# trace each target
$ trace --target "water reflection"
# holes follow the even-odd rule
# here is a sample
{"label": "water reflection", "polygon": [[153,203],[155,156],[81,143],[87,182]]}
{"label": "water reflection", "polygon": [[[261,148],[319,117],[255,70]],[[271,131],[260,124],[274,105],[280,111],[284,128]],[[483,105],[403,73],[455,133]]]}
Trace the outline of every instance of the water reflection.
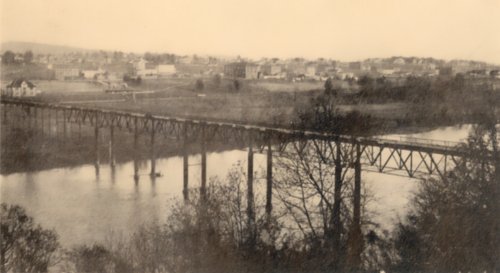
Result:
{"label": "water reflection", "polygon": [[[23,205],[34,218],[44,226],[57,229],[65,246],[78,243],[87,243],[102,240],[110,230],[127,233],[136,230],[141,224],[165,219],[173,197],[181,197],[183,184],[182,160],[181,156],[164,159],[157,159],[157,169],[162,172],[163,176],[157,177],[149,175],[150,164],[145,162],[139,166],[139,180],[134,179],[133,162],[118,164],[113,168],[106,164],[100,166],[99,176],[95,175],[94,165],[85,165],[74,168],[62,168],[30,173],[20,173],[2,176],[0,187],[2,202],[15,203]],[[224,176],[234,162],[246,158],[246,153],[242,151],[232,151],[228,152],[208,154],[208,177],[216,175]],[[198,166],[191,166],[189,175],[190,187],[199,187],[201,174]],[[191,156],[189,162],[200,162],[199,156]]]}

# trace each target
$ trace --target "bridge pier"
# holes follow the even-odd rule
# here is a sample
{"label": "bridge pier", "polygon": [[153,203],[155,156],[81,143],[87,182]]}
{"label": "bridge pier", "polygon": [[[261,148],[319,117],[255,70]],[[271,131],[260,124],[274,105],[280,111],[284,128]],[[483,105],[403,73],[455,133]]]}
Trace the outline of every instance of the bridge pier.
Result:
{"label": "bridge pier", "polygon": [[254,173],[253,162],[254,164],[253,155],[253,140],[250,132],[248,150],[247,182],[247,216],[248,224],[247,222],[249,233],[249,246],[254,246],[254,231],[255,222],[254,199],[254,194],[253,187]]}
{"label": "bridge pier", "polygon": [[41,121],[40,119],[41,127],[41,134],[44,135],[45,133],[45,123],[44,119],[45,119],[44,117],[45,113],[44,108],[41,108],[40,111]]}
{"label": "bridge pier", "polygon": [[202,199],[206,199],[206,182],[207,174],[206,169],[207,165],[206,154],[206,137],[205,126],[204,124],[202,128],[201,151],[201,181],[200,194]]}
{"label": "bridge pier", "polygon": [[14,128],[18,128],[19,126],[20,118],[19,120],[18,107],[17,105],[12,107],[13,115],[13,119],[12,117],[13,122],[13,126]]}
{"label": "bridge pier", "polygon": [[30,125],[31,120],[30,115],[30,107],[27,107],[22,109],[23,111],[24,123],[24,127],[30,129],[31,129],[31,123]]}
{"label": "bridge pier", "polygon": [[353,218],[349,234],[348,243],[348,263],[349,267],[353,270],[359,270],[361,263],[361,255],[363,248],[363,237],[361,229],[361,166],[360,162],[361,156],[361,150],[360,145],[357,141],[354,145],[356,150],[354,165],[354,172],[355,170],[354,179],[353,208]]}
{"label": "bridge pier", "polygon": [[58,109],[55,109],[55,136],[57,137],[59,133],[59,129],[58,126],[59,128],[58,112],[59,112]]}
{"label": "bridge pier", "polygon": [[21,111],[22,119],[22,125],[23,129],[29,128],[29,127],[28,120],[29,122],[27,110],[25,107],[21,107]]}
{"label": "bridge pier", "polygon": [[189,199],[189,192],[188,188],[189,178],[189,170],[188,149],[188,141],[187,130],[187,126],[188,125],[184,124],[183,139],[183,195],[184,201],[188,201]]}
{"label": "bridge pier", "polygon": [[114,138],[114,125],[111,125],[110,128],[110,133],[109,150],[109,161],[111,168],[114,168],[115,166],[115,161]]}
{"label": "bridge pier", "polygon": [[30,114],[29,110],[30,112],[30,107],[28,107],[23,109],[24,122],[24,126],[28,128],[29,130],[31,127],[30,123],[31,121]]}
{"label": "bridge pier", "polygon": [[9,121],[10,126],[11,124],[11,128],[13,128],[15,124],[16,119],[15,112],[15,106],[13,105],[9,105],[9,110],[8,108],[9,113],[8,115]]}
{"label": "bridge pier", "polygon": [[30,111],[29,113],[30,108],[29,107],[21,109],[23,110],[24,123],[24,127],[27,127],[29,129],[31,128],[30,121],[31,123],[30,115]]}
{"label": "bridge pier", "polygon": [[30,129],[37,129],[34,126],[34,119],[35,121],[34,112],[35,107],[31,107],[31,105],[28,109],[29,111],[29,123]]}
{"label": "bridge pier", "polygon": [[116,184],[116,170],[113,166],[110,171],[110,176],[111,182],[113,185]]}
{"label": "bridge pier", "polygon": [[156,175],[156,167],[155,148],[155,123],[154,119],[151,119],[152,126],[151,127],[151,136],[150,145],[151,151],[150,149],[151,161],[151,169],[150,174],[152,177]]}
{"label": "bridge pier", "polygon": [[255,220],[254,204],[253,187],[253,148],[252,137],[250,136],[248,147],[248,156],[247,177],[247,211],[249,222],[250,220],[249,224],[253,224]]}
{"label": "bridge pier", "polygon": [[96,176],[100,175],[99,174],[100,157],[99,146],[99,129],[97,121],[97,116],[96,116],[94,132],[94,137],[95,137],[94,141],[95,147],[95,164]]}
{"label": "bridge pier", "polygon": [[15,107],[16,119],[16,123],[15,123],[17,128],[20,128],[21,126],[20,127],[22,120],[19,108],[22,106],[17,106]]}
{"label": "bridge pier", "polygon": [[342,174],[343,169],[342,166],[342,161],[341,142],[338,140],[335,141],[336,152],[334,160],[335,168],[334,179],[335,177],[334,186],[334,198],[332,214],[332,222],[333,234],[332,243],[334,251],[334,260],[336,264],[341,256],[341,242],[340,242],[342,227],[342,223],[340,217],[341,210],[342,186],[343,185]]}
{"label": "bridge pier", "polygon": [[66,110],[63,110],[63,136],[66,141],[67,135],[67,131],[66,116]]}
{"label": "bridge pier", "polygon": [[39,124],[39,112],[40,112],[38,107],[36,107],[34,108],[35,114],[35,127],[37,135],[39,134],[40,127]]}
{"label": "bridge pier", "polygon": [[2,105],[3,117],[3,123],[6,124],[8,120],[7,117],[7,112],[8,114],[7,108],[7,104],[3,104],[5,105]]}
{"label": "bridge pier", "polygon": [[78,123],[78,139],[81,140],[81,133],[82,129],[81,131],[82,124],[80,120]]}
{"label": "bridge pier", "polygon": [[52,136],[52,129],[51,114],[51,110],[52,109],[48,108],[48,134],[50,136]]}
{"label": "bridge pier", "polygon": [[139,179],[139,175],[138,170],[139,172],[138,155],[138,139],[139,135],[138,128],[138,119],[136,116],[134,119],[134,142],[133,146],[134,152],[134,179],[136,182],[137,183]]}
{"label": "bridge pier", "polygon": [[267,140],[267,163],[266,192],[266,205],[265,209],[269,221],[272,211],[272,198],[273,176],[273,162],[272,153],[271,140],[270,136]]}

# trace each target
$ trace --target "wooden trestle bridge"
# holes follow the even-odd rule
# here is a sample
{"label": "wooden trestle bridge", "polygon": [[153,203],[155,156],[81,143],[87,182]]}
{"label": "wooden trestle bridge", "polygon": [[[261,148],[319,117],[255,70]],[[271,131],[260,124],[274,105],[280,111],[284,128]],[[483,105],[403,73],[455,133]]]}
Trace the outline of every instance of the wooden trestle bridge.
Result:
{"label": "wooden trestle bridge", "polygon": [[[361,175],[362,165],[365,170],[409,177],[427,176],[446,177],[448,172],[457,165],[466,162],[467,156],[455,143],[412,139],[391,140],[382,138],[360,137],[248,125],[152,115],[49,103],[2,98],[1,105],[4,119],[16,118],[20,122],[24,122],[31,126],[37,122],[42,123],[51,117],[56,117],[63,122],[62,126],[65,136],[67,123],[94,127],[95,138],[96,170],[99,164],[99,134],[101,130],[110,130],[110,147],[113,147],[114,129],[127,131],[134,134],[134,150],[138,149],[138,135],[150,135],[151,154],[151,174],[156,174],[155,157],[155,139],[162,137],[174,138],[184,144],[183,168],[184,174],[184,198],[188,200],[188,176],[189,166],[187,148],[194,143],[200,144],[201,162],[201,180],[200,193],[203,197],[206,192],[207,173],[206,142],[216,141],[227,143],[244,144],[248,149],[247,193],[248,205],[247,212],[250,219],[254,219],[253,202],[253,153],[266,153],[267,159],[266,213],[272,214],[273,155],[285,154],[287,145],[293,145],[299,153],[308,149],[316,149],[322,158],[335,166],[335,200],[340,199],[341,172],[345,167],[354,168],[353,220],[354,230],[360,230]],[[494,164],[494,156],[484,155],[484,161]],[[340,212],[340,203],[334,203],[334,211]],[[138,167],[135,163],[134,174],[138,176]],[[319,149],[320,145],[327,149]]]}

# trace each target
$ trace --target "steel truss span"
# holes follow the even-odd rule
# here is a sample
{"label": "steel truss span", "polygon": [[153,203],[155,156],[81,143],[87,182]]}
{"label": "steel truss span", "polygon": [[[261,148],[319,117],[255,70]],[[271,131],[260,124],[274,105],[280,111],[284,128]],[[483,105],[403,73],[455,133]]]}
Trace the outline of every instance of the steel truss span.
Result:
{"label": "steel truss span", "polygon": [[[27,119],[36,118],[41,111],[51,111],[53,115],[62,117],[64,123],[71,123],[99,128],[113,128],[137,134],[146,134],[171,138],[181,141],[190,142],[216,142],[233,143],[240,146],[252,143],[254,152],[261,153],[272,147],[272,153],[282,155],[290,151],[291,146],[295,152],[301,153],[309,149],[314,149],[325,162],[335,162],[336,155],[340,155],[344,166],[352,166],[357,158],[353,154],[359,145],[361,154],[360,162],[367,170],[402,176],[413,177],[420,175],[434,175],[443,177],[459,163],[464,164],[468,156],[458,148],[456,143],[416,139],[408,141],[366,137],[357,137],[296,130],[273,128],[260,126],[182,118],[161,116],[140,113],[106,110],[94,108],[70,106],[57,104],[10,99],[2,99],[1,103],[4,109],[4,117],[15,108],[21,119]],[[492,155],[484,155],[484,161],[492,163],[493,159]],[[336,153],[336,149],[340,149],[340,153]],[[327,148],[320,149],[320,145]]]}

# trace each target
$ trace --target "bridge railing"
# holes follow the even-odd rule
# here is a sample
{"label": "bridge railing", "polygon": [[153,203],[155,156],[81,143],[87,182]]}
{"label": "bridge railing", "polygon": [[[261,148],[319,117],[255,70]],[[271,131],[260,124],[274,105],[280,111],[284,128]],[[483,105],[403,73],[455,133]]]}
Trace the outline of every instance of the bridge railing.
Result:
{"label": "bridge railing", "polygon": [[331,141],[338,140],[343,143],[352,143],[357,142],[363,145],[367,145],[392,148],[399,148],[417,150],[421,150],[425,152],[442,153],[454,153],[458,155],[462,154],[456,149],[457,142],[418,138],[402,136],[398,139],[383,136],[373,137],[365,137],[342,135],[320,132],[268,127],[264,126],[234,123],[225,121],[216,121],[175,117],[153,115],[146,113],[138,113],[107,109],[65,105],[54,103],[31,101],[1,97],[1,103],[41,107],[63,110],[74,110],[98,114],[115,115],[125,117],[136,117],[142,119],[154,119],[160,122],[183,123],[187,123],[195,125],[202,125],[207,127],[228,129],[236,131],[242,131],[253,132],[261,136],[268,135],[278,139],[282,142],[293,141],[296,139],[314,139]]}
{"label": "bridge railing", "polygon": [[460,145],[466,142],[463,138],[459,141],[454,141],[440,140],[423,138],[419,138],[411,136],[406,136],[388,137],[380,136],[378,137],[373,137],[373,139],[382,142],[391,142],[402,144],[406,144],[422,146],[430,147],[451,148],[455,148]]}

